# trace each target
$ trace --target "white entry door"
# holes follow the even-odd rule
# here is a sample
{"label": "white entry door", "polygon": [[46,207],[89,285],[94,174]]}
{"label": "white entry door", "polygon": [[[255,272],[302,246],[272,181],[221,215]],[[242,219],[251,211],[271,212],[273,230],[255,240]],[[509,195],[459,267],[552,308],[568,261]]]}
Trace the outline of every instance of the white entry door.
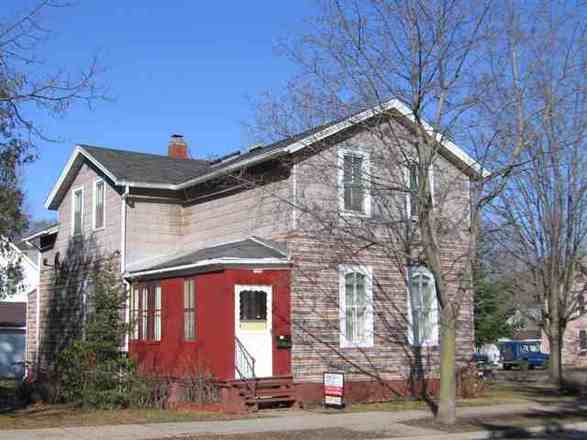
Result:
{"label": "white entry door", "polygon": [[268,285],[235,285],[235,318],[236,328],[234,332],[247,353],[242,353],[242,349],[237,342],[235,349],[237,370],[234,377],[251,376],[246,364],[246,357],[254,357],[254,373],[256,377],[268,377],[273,375],[272,350],[272,287]]}

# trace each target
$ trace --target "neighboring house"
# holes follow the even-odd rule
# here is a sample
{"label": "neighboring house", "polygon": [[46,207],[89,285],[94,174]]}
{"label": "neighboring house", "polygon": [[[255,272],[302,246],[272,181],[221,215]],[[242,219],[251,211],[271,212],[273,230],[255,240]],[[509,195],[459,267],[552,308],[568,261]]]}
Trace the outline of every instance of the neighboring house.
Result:
{"label": "neighboring house", "polygon": [[[18,265],[21,275],[20,279],[12,288],[10,293],[0,301],[0,377],[21,377],[24,373],[25,350],[26,344],[26,326],[28,297],[36,294],[39,277],[38,258],[39,252],[27,242],[21,242],[14,244],[10,242],[6,253],[0,256],[0,266],[4,269],[12,265]],[[2,276],[6,278],[8,273],[3,269]],[[10,283],[9,279],[5,279],[3,284]]]}
{"label": "neighboring house", "polygon": [[[397,299],[404,319],[410,306],[404,277],[375,251],[367,250],[361,263],[318,268],[336,250],[326,237],[309,236],[303,231],[304,213],[295,208],[298,198],[314,199],[317,205],[336,201],[334,206],[355,211],[362,219],[375,215],[369,194],[350,194],[334,172],[332,186],[318,184],[312,165],[320,151],[334,151],[337,158],[353,164],[354,176],[366,170],[379,141],[360,126],[381,112],[373,109],[282,141],[212,161],[189,159],[184,138],[172,136],[168,157],[78,144],[46,201],[46,208],[58,211],[59,226],[33,237],[42,251],[41,285],[38,296],[31,298],[37,309],[29,315],[28,358],[42,368],[51,364],[56,351],[81,332],[79,325],[85,317],[85,281],[79,278],[95,261],[114,253],[130,289],[128,317],[135,325],[126,347],[144,371],[177,376],[205,371],[224,381],[246,377],[286,377],[297,385],[299,399],[320,400],[324,372],[334,369],[347,371],[348,398],[367,398],[383,385],[367,375],[347,369],[343,361],[367,353],[386,384],[404,392],[410,371],[402,341],[407,340],[427,353],[435,371],[438,365],[438,316],[426,315],[417,336],[407,330],[405,322],[395,326],[396,342],[377,336],[386,324],[374,280],[382,279]],[[469,206],[469,180],[478,177],[478,165],[453,143],[442,144],[438,178],[458,175],[466,184],[453,191]],[[461,299],[463,321],[458,334],[459,359],[469,358],[473,350],[472,292]],[[411,273],[411,283],[419,294],[435,300],[432,275],[423,268]],[[395,99],[384,107],[396,125],[409,124],[407,109]],[[463,225],[463,234],[449,243],[451,251],[465,247],[470,237],[470,225]],[[260,184],[250,185],[238,180],[243,169]],[[341,308],[323,302],[323,292],[335,295]],[[316,275],[317,284],[308,280],[308,273]]]}

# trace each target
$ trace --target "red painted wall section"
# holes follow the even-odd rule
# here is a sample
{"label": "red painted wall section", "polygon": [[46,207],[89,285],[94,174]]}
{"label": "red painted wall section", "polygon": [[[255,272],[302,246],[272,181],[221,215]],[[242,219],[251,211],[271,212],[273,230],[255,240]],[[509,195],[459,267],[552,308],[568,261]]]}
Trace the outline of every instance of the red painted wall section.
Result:
{"label": "red painted wall section", "polygon": [[[129,348],[130,355],[138,362],[139,370],[147,374],[179,376],[208,374],[220,379],[234,379],[235,296],[234,291],[235,284],[265,284],[273,286],[273,367],[274,375],[285,375],[291,372],[290,349],[277,349],[276,342],[276,335],[290,335],[290,297],[289,270],[266,270],[233,269],[220,272],[201,274],[191,277],[160,280],[162,291],[162,332],[161,341],[130,341]],[[190,278],[195,279],[196,303],[196,341],[184,341],[183,281]]]}

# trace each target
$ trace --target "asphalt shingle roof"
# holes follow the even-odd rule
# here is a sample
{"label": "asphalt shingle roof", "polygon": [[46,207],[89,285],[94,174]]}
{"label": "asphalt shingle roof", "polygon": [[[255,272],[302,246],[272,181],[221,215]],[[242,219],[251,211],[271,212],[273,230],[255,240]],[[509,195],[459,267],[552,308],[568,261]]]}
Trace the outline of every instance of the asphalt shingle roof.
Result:
{"label": "asphalt shingle roof", "polygon": [[130,272],[140,272],[170,269],[188,265],[196,264],[208,260],[231,259],[256,259],[275,258],[287,261],[286,251],[282,248],[280,244],[267,240],[263,240],[256,238],[249,238],[244,240],[208,247],[178,256],[170,256],[169,259],[162,261],[152,265],[146,265]]}
{"label": "asphalt shingle roof", "polygon": [[151,154],[85,145],[80,145],[118,179],[134,182],[146,182],[156,184],[179,184],[205,173],[210,166],[208,160],[178,159],[167,156]]}

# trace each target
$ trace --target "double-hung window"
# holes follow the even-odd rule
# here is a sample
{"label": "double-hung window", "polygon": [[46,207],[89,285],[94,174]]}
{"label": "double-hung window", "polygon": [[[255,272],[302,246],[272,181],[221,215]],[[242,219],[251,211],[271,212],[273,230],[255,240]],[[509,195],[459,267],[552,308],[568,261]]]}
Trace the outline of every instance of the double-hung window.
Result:
{"label": "double-hung window", "polygon": [[579,333],[579,349],[582,351],[586,351],[587,349],[587,330],[580,330]]}
{"label": "double-hung window", "polygon": [[196,340],[195,313],[196,313],[195,296],[194,279],[185,280],[184,285],[184,340]]}
{"label": "double-hung window", "polygon": [[433,346],[438,345],[438,309],[435,282],[434,278],[431,272],[423,267],[413,267],[408,270],[408,295],[409,299],[408,304],[408,315],[409,329],[408,338],[411,344],[415,346]]}
{"label": "double-hung window", "polygon": [[84,192],[83,187],[73,190],[72,195],[72,235],[74,236],[81,235],[83,231]]}
{"label": "double-hung window", "polygon": [[146,340],[157,341],[161,340],[162,326],[162,293],[160,285],[149,285],[132,289],[131,308],[131,322],[132,326],[131,337],[135,340]]}
{"label": "double-hung window", "polygon": [[93,212],[93,225],[94,229],[102,229],[105,225],[105,182],[102,180],[97,180],[94,184]]}
{"label": "double-hung window", "polygon": [[370,215],[370,180],[368,175],[370,167],[368,154],[362,151],[341,149],[339,152],[339,172],[338,176],[340,208],[344,213],[364,215]]}
{"label": "double-hung window", "polygon": [[[405,210],[407,218],[414,218],[418,216],[418,199],[420,196],[420,173],[419,164],[415,161],[410,161],[405,167],[405,173],[404,177],[406,188]],[[434,195],[434,168],[432,164],[428,167],[428,175],[429,195],[432,199],[433,203]]]}
{"label": "double-hung window", "polygon": [[372,280],[372,271],[370,267],[354,266],[341,266],[339,269],[339,281],[340,295],[339,299],[340,307],[340,317],[341,347],[369,347],[373,346],[373,303]]}

